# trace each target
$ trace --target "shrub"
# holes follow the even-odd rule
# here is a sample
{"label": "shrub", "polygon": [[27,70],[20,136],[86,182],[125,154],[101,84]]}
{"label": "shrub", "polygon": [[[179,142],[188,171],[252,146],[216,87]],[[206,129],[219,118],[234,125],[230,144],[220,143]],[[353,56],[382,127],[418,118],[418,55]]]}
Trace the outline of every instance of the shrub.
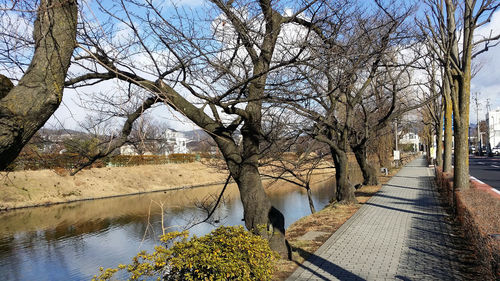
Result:
{"label": "shrub", "polygon": [[[32,153],[28,151],[24,151],[20,153],[20,154],[12,164],[11,167],[15,170],[28,170],[51,169],[59,168],[68,169],[72,169],[78,163],[86,161],[86,158],[74,153],[68,153],[60,154],[52,153],[42,154]],[[99,166],[99,163],[94,164]]]}
{"label": "shrub", "polygon": [[436,181],[440,191],[449,206],[460,223],[467,240],[471,242],[476,256],[481,267],[479,271],[483,280],[499,280],[500,272],[500,242],[489,236],[488,234],[497,233],[500,228],[499,212],[500,206],[498,199],[492,196],[483,190],[477,189],[474,183],[472,188],[459,192],[453,191],[453,175],[450,173],[443,173],[441,169],[437,166],[436,171]]}
{"label": "shrub", "polygon": [[169,153],[168,158],[171,163],[191,163],[195,161],[196,157],[196,155],[194,154],[189,154],[173,153],[175,154],[170,154]]}
{"label": "shrub", "polygon": [[109,162],[116,166],[125,166],[148,165],[153,165],[171,163],[193,163],[196,159],[196,154],[169,154],[168,156],[160,155],[120,155],[114,156],[109,159]]}
{"label": "shrub", "polygon": [[412,144],[399,144],[399,150],[405,152],[413,152],[414,150],[414,145]]}
{"label": "shrub", "polygon": [[100,276],[94,276],[94,280],[109,280],[118,270],[126,270],[130,275],[130,280],[138,280],[146,276],[155,277],[159,280],[163,279],[168,281],[175,280],[271,280],[274,267],[274,261],[279,257],[270,248],[266,240],[247,231],[242,226],[232,227],[221,226],[207,235],[188,239],[188,232],[171,232],[160,237],[165,246],[155,246],[155,251],[149,254],[144,251],[137,254],[129,265],[120,265],[115,269],[100,269]]}

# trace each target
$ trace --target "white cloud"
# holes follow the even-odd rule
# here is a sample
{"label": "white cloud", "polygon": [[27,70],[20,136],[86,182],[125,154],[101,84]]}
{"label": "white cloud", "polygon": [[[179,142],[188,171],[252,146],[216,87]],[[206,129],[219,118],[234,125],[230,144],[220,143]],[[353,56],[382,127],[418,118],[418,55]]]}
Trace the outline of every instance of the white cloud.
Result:
{"label": "white cloud", "polygon": [[[481,68],[472,80],[471,89],[471,93],[476,92],[480,93],[479,98],[480,104],[479,119],[484,119],[486,111],[486,102],[488,98],[492,110],[495,109],[500,108],[500,74],[499,70],[500,64],[500,46],[496,46],[491,48],[486,52],[478,56],[473,63]],[[500,33],[500,11],[496,11],[493,16],[490,23],[476,30],[476,34],[475,39],[477,40],[483,37],[491,34],[495,35]],[[471,123],[476,123],[476,117],[475,104],[471,103],[470,119]]]}

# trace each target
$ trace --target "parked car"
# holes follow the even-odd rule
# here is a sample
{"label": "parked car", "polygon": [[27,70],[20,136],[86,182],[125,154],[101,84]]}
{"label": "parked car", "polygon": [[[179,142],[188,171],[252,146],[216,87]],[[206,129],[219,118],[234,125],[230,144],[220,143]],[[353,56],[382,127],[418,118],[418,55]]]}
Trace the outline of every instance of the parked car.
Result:
{"label": "parked car", "polygon": [[492,151],[492,154],[496,155],[500,155],[500,146],[495,146],[497,147],[492,148],[491,153]]}
{"label": "parked car", "polygon": [[469,154],[475,154],[476,149],[475,146],[469,146]]}

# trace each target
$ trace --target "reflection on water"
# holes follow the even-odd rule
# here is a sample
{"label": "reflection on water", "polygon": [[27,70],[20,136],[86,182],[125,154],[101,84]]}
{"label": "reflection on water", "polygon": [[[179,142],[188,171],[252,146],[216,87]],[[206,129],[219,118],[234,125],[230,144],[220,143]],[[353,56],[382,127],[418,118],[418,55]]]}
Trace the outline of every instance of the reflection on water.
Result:
{"label": "reflection on water", "polygon": [[[163,192],[91,201],[85,201],[53,206],[16,210],[0,214],[0,264],[1,280],[87,280],[97,273],[99,266],[113,267],[120,263],[126,263],[140,250],[151,250],[158,243],[157,238],[161,232],[162,208],[164,226],[170,230],[182,230],[185,226],[201,220],[207,214],[195,206],[210,196],[214,196],[222,189],[221,185],[194,189]],[[301,217],[310,214],[305,191],[296,187],[283,184],[275,184],[267,189],[274,206],[285,214],[286,227]],[[236,186],[232,185],[226,191],[223,203],[215,213],[215,219],[226,225],[242,225],[243,211]],[[314,203],[317,209],[323,208],[331,197],[332,182],[324,182],[313,187]],[[203,236],[216,226],[203,222],[191,228],[190,233]]]}

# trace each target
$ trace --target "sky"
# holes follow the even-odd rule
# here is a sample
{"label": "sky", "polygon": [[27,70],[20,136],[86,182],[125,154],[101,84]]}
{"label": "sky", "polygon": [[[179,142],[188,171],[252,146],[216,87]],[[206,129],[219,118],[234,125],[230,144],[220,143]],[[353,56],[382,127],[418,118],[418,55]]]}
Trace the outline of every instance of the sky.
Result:
{"label": "sky", "polygon": [[[474,62],[479,69],[479,71],[472,80],[471,87],[471,93],[479,92],[478,98],[480,110],[479,111],[479,120],[485,120],[487,100],[489,100],[491,110],[500,109],[500,46],[497,46],[490,49],[485,53],[478,56]],[[478,34],[489,34],[491,30],[493,35],[500,33],[500,11],[497,11],[493,16],[489,24],[475,31]],[[476,107],[471,98],[470,123],[476,123]]]}
{"label": "sky", "polygon": [[[479,72],[472,78],[471,92],[479,92],[479,119],[484,120],[486,112],[486,105],[489,100],[491,110],[500,109],[500,71],[497,71],[500,65],[500,46],[490,48],[488,52],[484,53],[477,58],[474,63],[480,68]],[[58,128],[62,127],[70,129],[79,129],[79,123],[83,121],[89,110],[79,108],[80,96],[85,94],[85,90],[74,91],[76,90],[66,89],[64,95],[63,100],[61,105],[46,125],[50,128]],[[165,106],[152,110],[158,121],[164,122],[168,123],[171,128],[178,130],[192,130],[198,128],[184,117]],[[476,30],[476,34],[495,34],[500,33],[500,11],[494,14],[490,23]],[[201,4],[203,0],[176,0],[176,4],[182,6],[195,7]],[[476,123],[476,112],[475,105],[471,101],[470,123]]]}

